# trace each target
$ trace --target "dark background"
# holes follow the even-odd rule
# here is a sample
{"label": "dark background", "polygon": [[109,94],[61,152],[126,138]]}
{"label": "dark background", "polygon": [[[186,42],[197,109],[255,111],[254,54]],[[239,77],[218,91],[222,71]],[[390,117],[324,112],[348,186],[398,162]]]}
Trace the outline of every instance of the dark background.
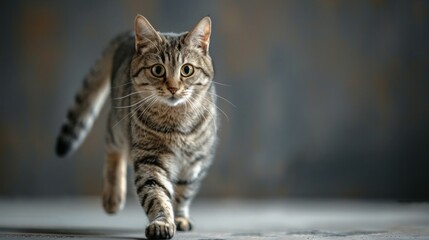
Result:
{"label": "dark background", "polygon": [[135,15],[139,13],[147,17],[157,30],[168,32],[189,31],[204,15],[210,15],[213,23],[211,50],[217,72],[215,80],[229,86],[218,86],[218,93],[233,103],[236,108],[220,98],[219,106],[229,117],[223,116],[217,158],[204,184],[200,195],[206,197],[298,197],[418,199],[429,199],[429,1],[339,1],[335,0],[313,1],[107,1],[47,1],[22,0],[1,2],[0,27],[1,106],[0,111],[0,197],[42,197],[96,195],[101,192],[101,179],[107,110],[103,111],[93,130],[77,153],[67,159],[59,159],[54,154],[54,141],[70,104],[85,75],[111,38],[119,33],[132,28]]}

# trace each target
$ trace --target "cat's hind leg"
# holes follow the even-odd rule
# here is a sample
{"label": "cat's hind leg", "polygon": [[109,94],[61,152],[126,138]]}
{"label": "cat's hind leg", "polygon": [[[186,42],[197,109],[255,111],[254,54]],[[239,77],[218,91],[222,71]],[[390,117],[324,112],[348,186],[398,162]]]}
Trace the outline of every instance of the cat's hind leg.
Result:
{"label": "cat's hind leg", "polygon": [[193,225],[190,219],[189,208],[192,201],[198,192],[202,180],[205,176],[209,168],[210,164],[212,160],[212,155],[207,155],[209,156],[203,154],[190,157],[190,162],[189,166],[178,175],[174,182],[174,191],[175,191],[173,204],[174,204],[175,219],[175,223],[178,231],[192,231]]}
{"label": "cat's hind leg", "polygon": [[187,181],[180,180],[175,182],[175,195],[174,202],[175,218],[175,222],[178,231],[188,231],[192,230],[193,226],[189,214],[189,209],[191,202],[196,194],[200,185],[199,182]]}
{"label": "cat's hind leg", "polygon": [[126,197],[126,160],[124,155],[119,152],[107,152],[105,162],[104,168],[103,193],[103,205],[104,209],[107,213],[112,214],[116,213],[123,208],[125,203]]}

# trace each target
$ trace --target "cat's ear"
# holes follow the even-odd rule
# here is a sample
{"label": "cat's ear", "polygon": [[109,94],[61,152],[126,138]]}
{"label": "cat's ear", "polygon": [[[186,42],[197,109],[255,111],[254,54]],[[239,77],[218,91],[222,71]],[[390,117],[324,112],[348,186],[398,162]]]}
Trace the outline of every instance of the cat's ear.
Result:
{"label": "cat's ear", "polygon": [[157,41],[161,41],[161,38],[158,33],[152,26],[146,18],[141,15],[137,15],[135,19],[135,23],[134,27],[135,33],[135,47],[137,52],[139,52],[144,48],[152,44],[156,44]]}
{"label": "cat's ear", "polygon": [[192,31],[190,31],[186,37],[185,41],[189,44],[202,49],[203,53],[208,53],[210,40],[211,30],[211,21],[210,17],[207,16],[200,20],[200,21],[194,28]]}

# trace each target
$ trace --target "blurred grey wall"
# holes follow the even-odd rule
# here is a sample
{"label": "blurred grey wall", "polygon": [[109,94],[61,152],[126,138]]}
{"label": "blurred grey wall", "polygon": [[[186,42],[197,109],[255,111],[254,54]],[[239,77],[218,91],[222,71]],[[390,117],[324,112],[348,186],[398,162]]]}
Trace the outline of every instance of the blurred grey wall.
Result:
{"label": "blurred grey wall", "polygon": [[118,33],[132,28],[136,13],[144,14],[159,31],[189,31],[204,15],[211,15],[213,23],[211,50],[217,72],[216,81],[227,85],[218,85],[218,93],[233,103],[236,107],[219,98],[219,106],[229,118],[223,117],[217,158],[202,188],[201,195],[207,197],[325,197],[429,199],[429,1],[335,1],[226,1],[48,1],[21,0],[1,2],[0,27],[1,106],[0,111],[0,197],[31,196],[69,196],[98,194],[101,190],[101,179],[106,110],[101,115],[91,133],[77,153],[67,159],[59,159],[54,154],[54,142],[67,110],[84,76],[109,40]]}

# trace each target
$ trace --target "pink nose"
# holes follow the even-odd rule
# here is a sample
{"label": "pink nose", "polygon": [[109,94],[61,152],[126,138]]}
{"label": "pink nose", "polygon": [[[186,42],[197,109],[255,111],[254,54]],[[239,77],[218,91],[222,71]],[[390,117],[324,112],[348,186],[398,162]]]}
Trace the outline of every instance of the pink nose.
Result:
{"label": "pink nose", "polygon": [[173,94],[175,94],[177,92],[178,88],[172,87],[170,87],[166,88]]}

